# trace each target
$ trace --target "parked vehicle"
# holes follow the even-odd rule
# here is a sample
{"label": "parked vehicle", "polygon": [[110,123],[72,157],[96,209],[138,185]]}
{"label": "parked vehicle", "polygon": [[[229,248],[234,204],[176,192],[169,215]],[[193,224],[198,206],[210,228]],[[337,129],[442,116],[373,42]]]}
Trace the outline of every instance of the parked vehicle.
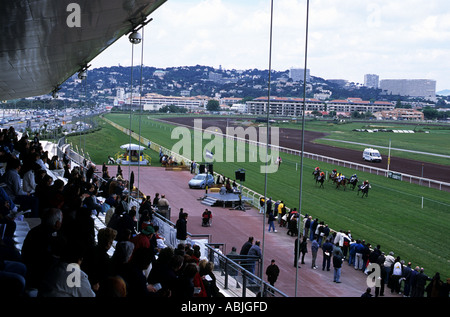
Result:
{"label": "parked vehicle", "polygon": [[366,161],[375,162],[381,162],[382,160],[382,158],[380,153],[378,150],[371,148],[366,148],[363,152],[362,158]]}
{"label": "parked vehicle", "polygon": [[198,174],[190,180],[188,184],[190,188],[202,188],[202,189],[206,188],[206,186],[207,184],[209,188],[210,187],[214,184],[214,179],[213,175],[204,173],[199,173],[201,174]]}

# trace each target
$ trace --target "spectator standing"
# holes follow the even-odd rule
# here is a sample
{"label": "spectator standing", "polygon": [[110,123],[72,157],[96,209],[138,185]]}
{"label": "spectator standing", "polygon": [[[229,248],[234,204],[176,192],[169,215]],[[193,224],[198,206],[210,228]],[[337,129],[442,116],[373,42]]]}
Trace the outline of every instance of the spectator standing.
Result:
{"label": "spectator standing", "polygon": [[158,200],[157,204],[158,208],[162,207],[164,208],[165,206],[165,208],[169,207],[169,202],[166,198],[164,194],[163,194],[159,200]]}
{"label": "spectator standing", "polygon": [[325,270],[325,266],[328,272],[329,270],[330,272],[331,255],[332,257],[333,246],[331,242],[327,240],[326,240],[322,247],[323,253],[323,257],[322,270]]}
{"label": "spectator standing", "polygon": [[[239,271],[239,269],[233,264],[229,262],[227,267],[228,273],[230,276],[235,277],[238,275]],[[231,252],[227,254],[227,258],[228,258],[233,261],[239,263],[239,254],[237,254],[236,249],[237,251],[236,247],[233,246]],[[238,288],[240,287],[238,282],[236,278],[236,288]]]}
{"label": "spectator standing", "polygon": [[179,243],[183,243],[184,244],[186,243],[187,235],[187,223],[188,213],[183,213],[181,217],[177,220],[176,225],[176,237],[179,241]]}
{"label": "spectator standing", "polygon": [[256,264],[258,261],[262,256],[262,252],[260,246],[260,242],[261,241],[257,240],[254,245],[250,248],[247,255],[255,257],[254,261],[250,261],[249,266],[249,271],[254,274],[255,272]]}
{"label": "spectator standing", "polygon": [[254,238],[252,236],[247,239],[249,240],[245,242],[241,248],[240,253],[240,255],[247,255],[249,250],[250,250],[251,246],[252,248]]}
{"label": "spectator standing", "polygon": [[426,282],[431,280],[431,278],[427,276],[424,272],[424,268],[421,268],[419,273],[416,277],[416,285],[414,295],[413,293],[412,297],[424,297],[425,288]]}
{"label": "spectator standing", "polygon": [[265,200],[263,196],[261,196],[259,200],[259,213],[264,213],[264,210]]}
{"label": "spectator standing", "polygon": [[356,241],[355,250],[355,264],[354,268],[357,270],[361,270],[363,267],[363,260],[362,258],[364,250],[364,246],[359,239]]}
{"label": "spectator standing", "polygon": [[334,252],[333,255],[333,261],[334,273],[333,282],[337,283],[341,283],[340,279],[341,275],[341,270],[342,266],[343,258],[340,253],[336,252]]}
{"label": "spectator standing", "polygon": [[351,266],[355,266],[355,262],[356,252],[355,250],[356,246],[356,241],[352,240],[349,245],[349,249],[348,256],[349,254],[348,261],[348,265]]}
{"label": "spectator standing", "polygon": [[403,268],[403,275],[402,277],[404,281],[403,296],[405,297],[409,297],[411,288],[411,275],[412,271],[411,262],[407,262],[409,263]]}
{"label": "spectator standing", "polygon": [[270,264],[266,269],[266,273],[268,281],[270,284],[270,285],[274,286],[275,282],[276,282],[280,272],[279,268],[276,264],[274,259],[272,259]]}
{"label": "spectator standing", "polygon": [[305,237],[303,237],[303,239],[301,243],[300,244],[300,252],[302,255],[301,260],[301,264],[305,264],[304,260],[305,256],[308,251],[307,250],[307,238]]}
{"label": "spectator standing", "polygon": [[394,263],[392,268],[391,285],[391,293],[398,292],[396,293],[401,294],[400,287],[401,278],[403,275],[403,264],[399,257],[397,257],[395,263]]}
{"label": "spectator standing", "polygon": [[317,235],[314,235],[311,244],[311,250],[312,258],[311,267],[312,269],[316,269],[318,268],[316,264],[316,260],[319,247],[319,245],[317,239]]}
{"label": "spectator standing", "polygon": [[268,214],[268,231],[269,233],[272,228],[272,232],[277,232],[277,230],[275,228],[274,224],[275,218],[272,211]]}
{"label": "spectator standing", "polygon": [[390,278],[392,266],[395,263],[394,252],[390,251],[388,256],[386,256],[385,261],[383,264],[382,271],[384,282],[384,284],[390,285],[388,283]]}

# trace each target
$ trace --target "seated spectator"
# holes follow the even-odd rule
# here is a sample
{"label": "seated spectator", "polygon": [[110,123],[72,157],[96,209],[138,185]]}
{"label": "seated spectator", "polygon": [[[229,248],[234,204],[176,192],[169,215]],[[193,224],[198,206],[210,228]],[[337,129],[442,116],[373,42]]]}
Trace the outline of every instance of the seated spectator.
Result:
{"label": "seated spectator", "polygon": [[160,253],[158,258],[153,265],[147,280],[150,284],[154,284],[158,283],[161,284],[163,290],[170,292],[172,292],[176,286],[180,272],[180,271],[183,266],[184,260],[183,256],[174,254],[174,250],[171,248],[164,248]]}
{"label": "seated spectator", "polygon": [[37,198],[30,194],[24,191],[22,185],[22,181],[20,177],[19,172],[21,168],[21,162],[17,159],[13,159],[7,162],[7,170],[3,178],[6,185],[5,190],[8,195],[15,204],[20,205],[21,210],[27,210],[31,209],[31,217],[39,217],[39,203]]}
{"label": "seated spectator", "polygon": [[0,238],[2,238],[4,243],[10,246],[14,246],[14,234],[16,229],[15,216],[14,216],[17,211],[17,208],[14,203],[9,197],[3,188],[0,187],[0,225],[3,225],[3,227],[0,226],[1,230],[0,231]]}
{"label": "seated spectator", "polygon": [[120,297],[122,298],[127,296],[126,284],[123,278],[119,276],[108,276],[102,286],[100,288],[97,297],[103,298],[103,297],[107,298],[112,297]]}
{"label": "seated spectator", "polygon": [[[80,244],[69,245],[65,247],[60,259],[55,265],[50,268],[44,276],[41,284],[38,290],[38,296],[47,297],[95,297],[95,294],[92,288],[87,275],[80,267],[84,256],[84,247]],[[76,279],[72,278],[75,273]]]}
{"label": "seated spectator", "polygon": [[128,241],[118,241],[115,247],[115,250],[111,259],[112,265],[112,275],[117,275],[121,271],[123,266],[128,263],[131,257],[134,250],[134,245],[132,242]]}
{"label": "seated spectator", "polygon": [[51,187],[53,183],[53,179],[50,175],[46,173],[43,177],[42,181],[38,182],[35,191],[35,197],[37,197],[39,201],[39,209],[42,210],[46,208],[50,208],[51,191]]}
{"label": "seated spectator", "polygon": [[100,203],[98,201],[96,195],[97,197],[97,190],[94,184],[89,182],[88,186],[88,190],[86,192],[85,198],[83,202],[86,207],[97,215],[102,212],[102,207]]}
{"label": "seated spectator", "polygon": [[[156,245],[157,253],[159,253],[161,249],[163,249],[167,247],[167,246],[165,243],[165,238],[161,235],[159,233],[159,226],[153,226],[155,231],[155,233],[152,239],[156,239]],[[151,243],[152,245],[152,240]]]}
{"label": "seated spectator", "polygon": [[61,209],[63,208],[64,202],[64,197],[63,193],[64,187],[64,181],[60,179],[56,179],[50,189],[50,197],[49,201],[50,207]]}
{"label": "seated spectator", "polygon": [[36,181],[36,172],[42,168],[38,165],[39,164],[34,163],[30,166],[32,167],[26,171],[23,177],[23,190],[28,193],[34,193],[36,189],[37,184]]}
{"label": "seated spectator", "polygon": [[129,262],[122,265],[118,273],[118,275],[122,277],[126,283],[127,287],[127,297],[147,297],[153,295],[155,295],[156,291],[151,285],[147,285],[146,277],[143,271],[147,269],[152,261],[152,257],[150,253],[146,249],[142,248],[134,249],[133,255]]}
{"label": "seated spectator", "polygon": [[120,202],[115,208],[114,213],[108,223],[108,227],[115,229],[118,233],[116,239],[118,240],[126,234],[131,233],[132,235],[136,234],[135,225],[134,219],[125,211],[123,206]]}
{"label": "seated spectator", "polygon": [[216,284],[216,278],[213,272],[214,266],[213,262],[206,260],[201,260],[199,263],[199,273],[203,280],[203,283],[205,287],[207,295],[207,297],[223,297],[223,295],[220,291]]}
{"label": "seated spectator", "polygon": [[82,268],[87,274],[91,285],[95,292],[97,292],[103,287],[106,282],[107,278],[112,274],[112,261],[108,253],[118,232],[113,229],[109,228],[103,228],[98,231],[97,238],[97,245],[95,246],[91,256],[85,259],[82,264]]}
{"label": "seated spectator", "polygon": [[151,253],[153,257],[154,255],[154,250],[151,250],[150,246],[151,248],[150,240],[153,236],[155,231],[154,232],[154,228],[150,225],[148,225],[143,228],[139,234],[132,238],[131,237],[131,242],[133,242],[135,246],[134,248],[135,252],[138,249],[142,248],[147,249],[149,253]]}
{"label": "seated spectator", "polygon": [[6,260],[0,258],[0,296],[10,298],[8,297],[24,296],[25,292],[26,282],[25,278],[26,276],[26,266],[22,263],[18,261],[14,261]]}
{"label": "seated spectator", "polygon": [[60,253],[62,242],[62,237],[58,233],[61,227],[62,221],[62,212],[58,209],[51,209],[43,211],[42,220],[40,224],[30,230],[26,236],[21,251],[23,263],[27,266],[27,283],[29,287],[34,288],[38,287],[43,276],[54,263],[56,258]]}
{"label": "seated spectator", "polygon": [[211,224],[212,214],[210,210],[206,209],[205,210],[202,215],[202,226],[205,227],[210,226]]}

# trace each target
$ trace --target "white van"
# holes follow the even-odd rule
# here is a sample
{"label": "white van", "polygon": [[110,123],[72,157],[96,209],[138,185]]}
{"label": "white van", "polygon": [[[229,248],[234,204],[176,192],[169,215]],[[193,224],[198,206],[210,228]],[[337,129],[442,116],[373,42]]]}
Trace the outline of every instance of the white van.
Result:
{"label": "white van", "polygon": [[363,154],[362,158],[366,161],[377,162],[381,162],[382,160],[382,158],[378,150],[370,148],[366,148],[363,152]]}

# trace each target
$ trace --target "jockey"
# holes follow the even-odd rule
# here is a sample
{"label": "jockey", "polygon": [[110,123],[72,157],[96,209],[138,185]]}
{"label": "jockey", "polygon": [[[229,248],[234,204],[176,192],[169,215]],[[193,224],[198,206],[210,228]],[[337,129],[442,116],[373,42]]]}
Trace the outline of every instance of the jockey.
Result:
{"label": "jockey", "polygon": [[320,172],[320,168],[318,167],[316,167],[313,172],[313,175],[318,176],[316,175]]}
{"label": "jockey", "polygon": [[353,174],[350,179],[350,182],[353,182],[356,178],[357,180],[357,175],[355,174]]}
{"label": "jockey", "polygon": [[361,188],[362,189],[364,189],[368,186],[370,186],[369,181],[367,180],[365,180],[362,185]]}

